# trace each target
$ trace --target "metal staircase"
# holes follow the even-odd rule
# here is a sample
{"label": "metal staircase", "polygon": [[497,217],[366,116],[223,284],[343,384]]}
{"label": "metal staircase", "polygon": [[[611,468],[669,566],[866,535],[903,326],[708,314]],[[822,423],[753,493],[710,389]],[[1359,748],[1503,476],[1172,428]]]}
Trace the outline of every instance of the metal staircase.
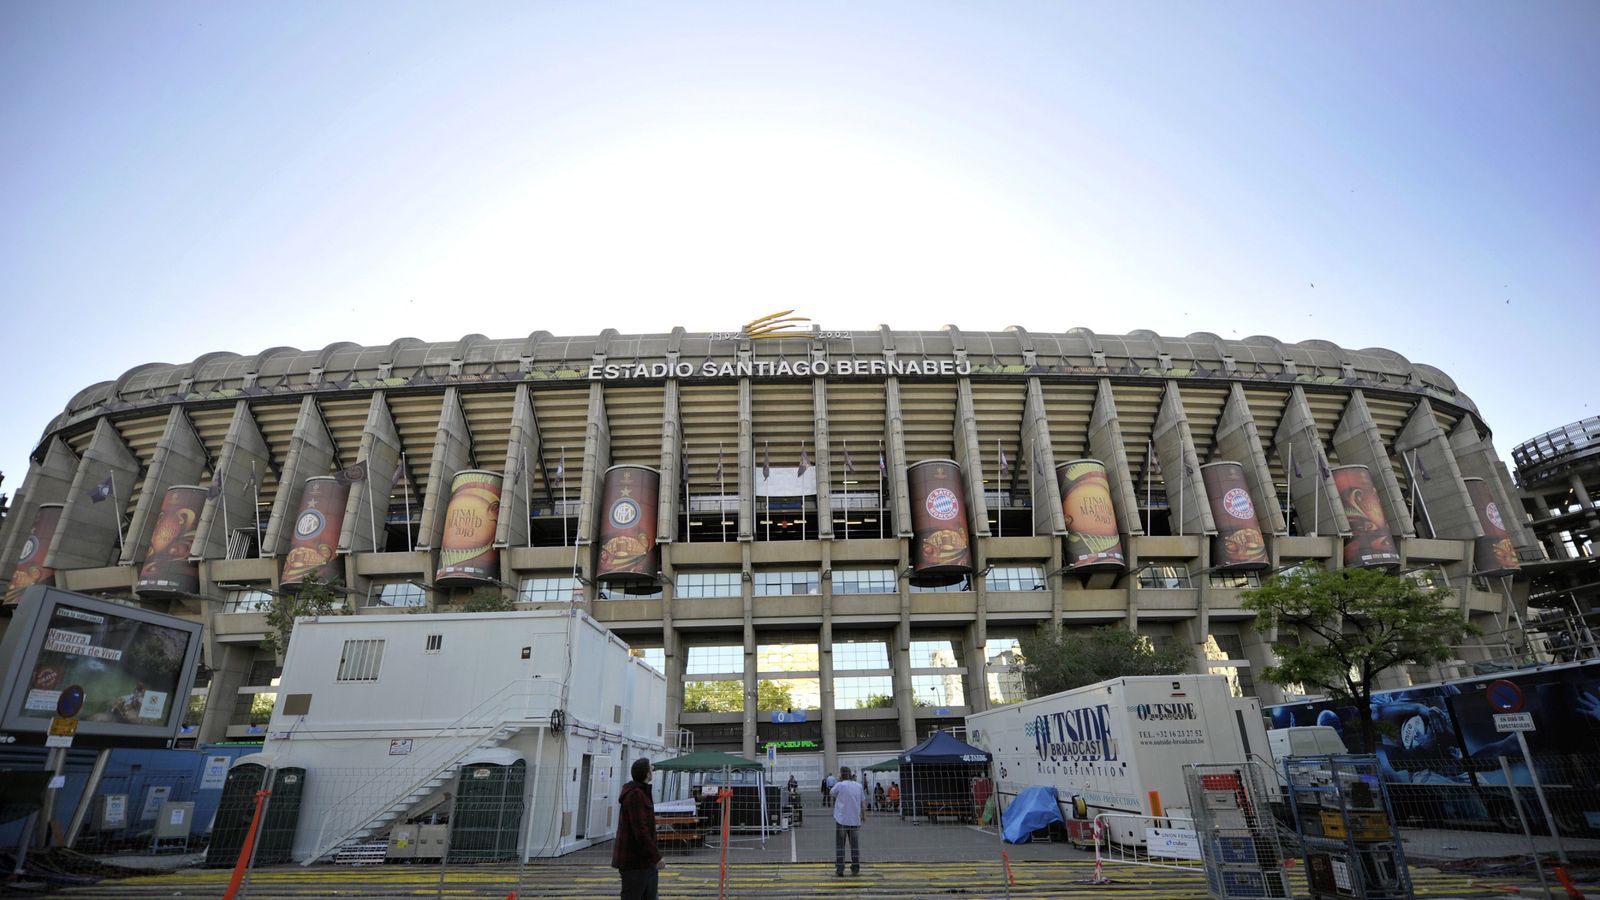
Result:
{"label": "metal staircase", "polygon": [[412,753],[367,776],[325,811],[313,851],[301,862],[307,866],[324,859],[347,846],[361,843],[379,834],[453,779],[463,759],[478,750],[496,747],[520,731],[549,725],[551,712],[559,708],[559,683],[518,680],[505,685],[449,724],[416,742]]}

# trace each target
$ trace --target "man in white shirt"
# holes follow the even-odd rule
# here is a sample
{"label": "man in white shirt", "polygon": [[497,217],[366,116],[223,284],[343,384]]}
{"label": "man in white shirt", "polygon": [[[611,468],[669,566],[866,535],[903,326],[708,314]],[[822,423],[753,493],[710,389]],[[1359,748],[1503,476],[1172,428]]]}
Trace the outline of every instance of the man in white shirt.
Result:
{"label": "man in white shirt", "polygon": [[851,853],[851,875],[860,875],[859,831],[862,825],[866,804],[865,793],[859,782],[853,780],[853,774],[847,766],[840,770],[840,777],[831,790],[830,795],[833,802],[833,814],[836,825],[836,877],[844,876],[845,845],[848,841]]}

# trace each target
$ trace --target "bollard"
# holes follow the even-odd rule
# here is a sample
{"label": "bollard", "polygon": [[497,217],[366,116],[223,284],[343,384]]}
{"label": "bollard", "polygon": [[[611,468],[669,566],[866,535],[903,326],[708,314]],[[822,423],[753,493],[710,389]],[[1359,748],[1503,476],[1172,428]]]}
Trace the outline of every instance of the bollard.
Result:
{"label": "bollard", "polygon": [[1011,864],[1007,851],[1002,851],[1003,864],[1008,886],[1015,886],[1016,882],[1012,871]]}
{"label": "bollard", "polygon": [[1564,867],[1558,865],[1554,870],[1557,879],[1563,887],[1566,893],[1568,900],[1585,900],[1585,895],[1574,885]]}

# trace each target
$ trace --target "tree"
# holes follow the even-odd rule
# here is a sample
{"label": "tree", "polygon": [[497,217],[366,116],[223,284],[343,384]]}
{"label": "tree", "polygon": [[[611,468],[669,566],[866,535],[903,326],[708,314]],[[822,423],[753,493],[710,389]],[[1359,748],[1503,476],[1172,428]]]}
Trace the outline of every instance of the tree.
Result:
{"label": "tree", "polygon": [[507,598],[500,589],[486,587],[474,590],[465,598],[460,607],[461,611],[471,613],[512,611],[516,609],[515,602]]}
{"label": "tree", "polygon": [[[687,682],[684,691],[684,712],[739,712],[744,710],[744,693],[742,681],[724,681]],[[793,699],[789,687],[769,680],[760,680],[758,684],[757,710],[787,710],[793,707]]]}
{"label": "tree", "polygon": [[1085,630],[1068,630],[1052,623],[1046,623],[1019,641],[1025,690],[1030,699],[1113,678],[1129,676],[1177,674],[1189,671],[1194,663],[1193,654],[1183,646],[1158,647],[1143,635],[1118,627],[1103,627]]}
{"label": "tree", "polygon": [[330,583],[323,583],[314,575],[307,575],[296,592],[285,591],[274,595],[264,614],[268,631],[262,645],[281,658],[286,652],[296,619],[306,617],[349,614],[338,579]]}
{"label": "tree", "polygon": [[888,694],[873,694],[857,700],[856,708],[863,709],[880,709],[893,708],[895,704],[892,696]]}
{"label": "tree", "polygon": [[1274,628],[1292,630],[1302,638],[1297,644],[1279,641],[1272,645],[1280,662],[1261,671],[1264,678],[1276,685],[1299,684],[1354,705],[1359,712],[1364,746],[1375,747],[1376,727],[1370,714],[1373,685],[1380,674],[1406,664],[1429,665],[1454,657],[1454,647],[1476,630],[1450,602],[1454,598],[1448,587],[1428,588],[1413,580],[1376,569],[1348,568],[1333,570],[1311,567],[1274,577],[1259,588],[1241,593],[1241,606],[1256,613],[1256,630],[1269,633]]}

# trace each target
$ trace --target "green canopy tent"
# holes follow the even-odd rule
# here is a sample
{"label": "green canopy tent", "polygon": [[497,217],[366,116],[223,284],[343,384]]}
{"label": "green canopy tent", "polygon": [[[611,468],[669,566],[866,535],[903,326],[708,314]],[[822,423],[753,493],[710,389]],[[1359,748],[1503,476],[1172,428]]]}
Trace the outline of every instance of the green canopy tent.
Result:
{"label": "green canopy tent", "polygon": [[869,799],[877,809],[878,803],[874,788],[879,783],[878,779],[886,773],[892,773],[897,781],[900,770],[900,765],[898,757],[892,757],[888,759],[866,767],[862,770],[863,774],[870,777],[871,785],[863,785]]}
{"label": "green canopy tent", "polygon": [[717,750],[700,750],[685,755],[656,762],[653,766],[656,770],[688,776],[692,788],[694,774],[717,773],[722,777],[711,781],[737,790],[733,773],[753,772],[756,801],[752,806],[758,817],[754,822],[742,822],[738,813],[745,811],[737,808],[730,811],[730,825],[756,825],[759,829],[764,847],[769,827],[768,803],[765,767],[762,763]]}

